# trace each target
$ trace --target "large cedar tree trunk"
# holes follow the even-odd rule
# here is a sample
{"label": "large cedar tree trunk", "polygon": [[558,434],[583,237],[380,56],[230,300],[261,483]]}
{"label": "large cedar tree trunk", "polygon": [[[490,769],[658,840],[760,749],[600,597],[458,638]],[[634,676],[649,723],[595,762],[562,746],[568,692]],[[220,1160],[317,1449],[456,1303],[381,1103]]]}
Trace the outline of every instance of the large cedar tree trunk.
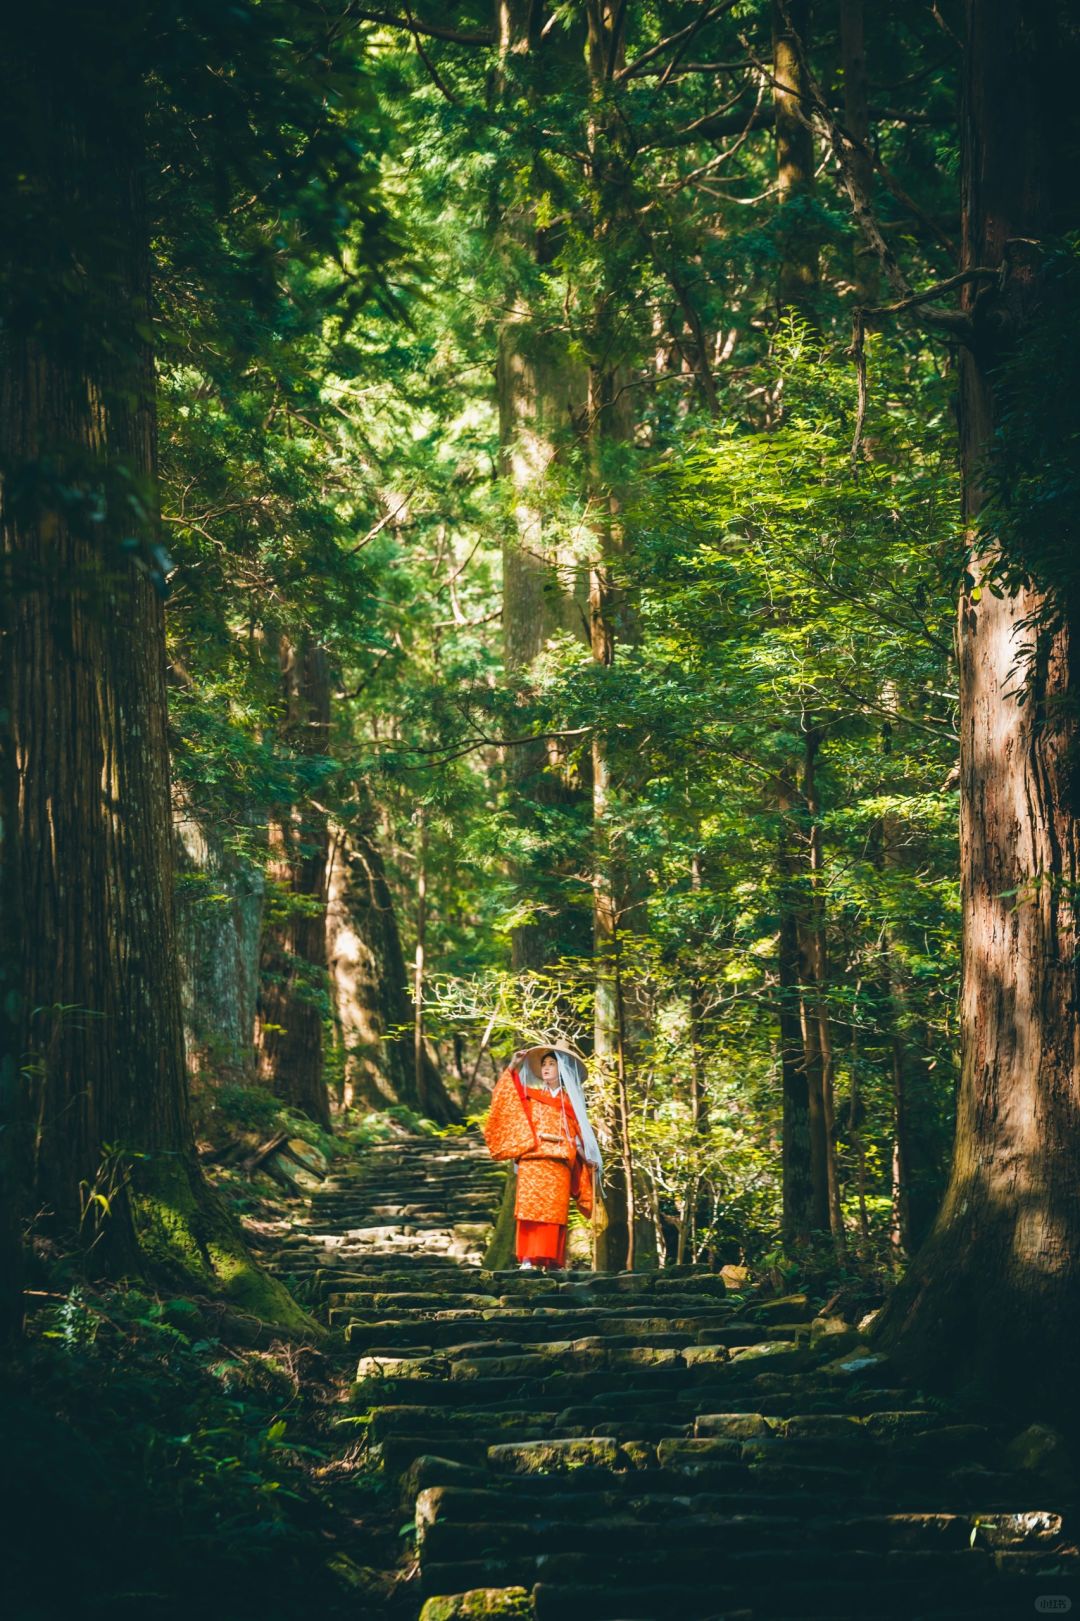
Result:
{"label": "large cedar tree trunk", "polygon": [[[949,1186],[932,1234],[890,1304],[881,1327],[882,1340],[921,1373],[990,1390],[1009,1403],[1059,1417],[1078,1413],[1075,1360],[1080,1328],[1080,943],[1075,896],[1080,863],[1075,592],[1058,592],[1059,620],[1047,622],[1048,600],[1033,587],[999,595],[986,587],[994,541],[983,538],[960,609],[961,827],[963,916],[962,1069],[954,1158]],[[980,523],[986,469],[993,470],[1001,421],[998,369],[1019,352],[1037,323],[1076,315],[1044,307],[1043,244],[1076,222],[1078,24],[1074,9],[1056,0],[967,0],[963,112],[964,261],[966,266],[1005,267],[1002,278],[966,295],[975,335],[961,359],[961,436],[966,515],[974,533]],[[1031,660],[1024,655],[1033,615],[1047,623]],[[1067,468],[1048,467],[1047,480],[1070,475]]]}
{"label": "large cedar tree trunk", "polygon": [[[19,786],[15,834],[23,912],[35,925],[21,936],[19,1052],[24,1063],[33,1142],[25,1172],[29,1205],[61,1238],[92,1247],[97,1265],[151,1264],[206,1289],[223,1287],[251,1311],[299,1326],[308,1322],[282,1289],[254,1267],[237,1227],[198,1173],[188,1110],[173,908],[163,600],[155,584],[156,420],[151,332],[150,256],[137,83],[102,107],[96,7],[85,9],[85,52],[66,40],[64,83],[58,83],[54,40],[28,27],[18,61],[5,64],[5,123],[20,149],[28,216],[7,223],[37,266],[4,264],[5,285],[18,291],[5,316],[0,375],[0,467],[3,473],[2,535],[12,596],[2,655],[0,690],[9,698]],[[106,82],[121,83],[110,61]]]}

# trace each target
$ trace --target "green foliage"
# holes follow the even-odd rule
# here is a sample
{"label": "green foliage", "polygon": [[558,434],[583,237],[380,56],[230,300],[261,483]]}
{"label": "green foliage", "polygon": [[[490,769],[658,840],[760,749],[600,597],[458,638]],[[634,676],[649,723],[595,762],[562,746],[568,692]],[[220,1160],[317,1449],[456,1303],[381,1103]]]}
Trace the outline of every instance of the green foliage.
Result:
{"label": "green foliage", "polygon": [[[204,1601],[208,1588],[232,1616],[256,1618],[283,1607],[315,1602],[327,1615],[346,1615],[347,1590],[328,1564],[361,1492],[327,1468],[332,1445],[323,1430],[316,1391],[302,1393],[286,1354],[241,1350],[221,1337],[212,1307],[186,1297],[161,1298],[136,1288],[81,1285],[46,1305],[32,1321],[29,1358],[5,1419],[6,1450],[0,1474],[22,1469],[18,1493],[3,1492],[9,1515],[6,1589],[11,1603],[36,1605],[44,1589],[56,1605],[81,1604],[104,1616],[151,1592],[159,1614],[178,1617]],[[64,1555],[47,1574],[40,1568],[40,1517],[59,1515],[64,1526]],[[27,1503],[27,1525],[19,1527],[20,1500]]]}

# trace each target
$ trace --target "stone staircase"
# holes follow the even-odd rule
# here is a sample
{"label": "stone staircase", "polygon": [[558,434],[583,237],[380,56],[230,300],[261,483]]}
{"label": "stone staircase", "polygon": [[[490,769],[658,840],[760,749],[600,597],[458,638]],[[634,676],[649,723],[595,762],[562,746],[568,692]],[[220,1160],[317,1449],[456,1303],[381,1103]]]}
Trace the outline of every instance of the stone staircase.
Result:
{"label": "stone staircase", "polygon": [[818,1317],[807,1298],[731,1294],[720,1277],[696,1266],[639,1274],[489,1272],[480,1263],[503,1184],[478,1139],[418,1139],[370,1150],[356,1168],[321,1189],[278,1259],[278,1269],[322,1308],[356,1357],[355,1411],[365,1419],[369,1454],[415,1513],[417,1568],[392,1613],[439,1621],[506,1615],[556,1621],[627,1621],[672,1617],[740,1621],[893,1617],[921,1621],[1065,1614],[1077,1601],[1076,1508],[1056,1450],[1026,1436],[930,1402],[903,1386],[890,1364],[841,1319]]}

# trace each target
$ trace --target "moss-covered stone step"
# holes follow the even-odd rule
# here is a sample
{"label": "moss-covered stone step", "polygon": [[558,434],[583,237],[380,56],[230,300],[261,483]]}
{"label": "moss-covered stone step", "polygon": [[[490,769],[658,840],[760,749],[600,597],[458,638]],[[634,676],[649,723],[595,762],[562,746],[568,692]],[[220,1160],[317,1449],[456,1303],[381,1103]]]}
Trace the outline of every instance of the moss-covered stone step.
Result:
{"label": "moss-covered stone step", "polygon": [[536,1621],[577,1621],[639,1618],[753,1616],[799,1621],[868,1617],[915,1621],[929,1612],[968,1617],[1011,1613],[995,1604],[994,1569],[978,1549],[949,1555],[889,1555],[871,1568],[851,1556],[851,1563],[830,1569],[828,1558],[781,1570],[770,1564],[770,1554],[727,1554],[720,1562],[706,1550],[666,1562],[661,1554],[627,1556],[612,1564],[609,1583],[596,1584],[596,1562],[588,1554],[541,1552],[534,1555],[494,1555],[452,1565],[431,1564],[420,1571],[423,1592],[453,1593],[463,1581],[476,1576],[486,1585],[532,1586]]}
{"label": "moss-covered stone step", "polygon": [[[450,1347],[464,1340],[498,1342],[507,1334],[520,1344],[542,1344],[555,1337],[572,1337],[575,1341],[596,1339],[613,1347],[649,1345],[661,1348],[676,1348],[697,1343],[702,1331],[692,1322],[673,1318],[668,1327],[661,1326],[665,1319],[601,1319],[586,1313],[565,1314],[556,1322],[533,1315],[485,1309],[469,1318],[463,1311],[426,1313],[421,1321],[404,1314],[359,1317],[356,1306],[329,1306],[329,1321],[342,1326],[351,1345],[368,1350],[372,1338],[392,1339],[399,1344],[422,1343]],[[742,1331],[737,1329],[717,1342],[730,1345],[745,1343]]]}
{"label": "moss-covered stone step", "polygon": [[438,1596],[426,1600],[421,1611],[420,1621],[501,1621],[528,1621],[534,1613],[531,1591],[523,1587],[476,1589],[463,1594]]}
{"label": "moss-covered stone step", "polygon": [[541,1409],[528,1413],[515,1408],[455,1409],[423,1408],[390,1406],[373,1409],[367,1426],[369,1436],[378,1443],[391,1436],[424,1434],[431,1449],[441,1445],[443,1440],[461,1435],[523,1439],[527,1430],[545,1432],[554,1421],[554,1415]]}
{"label": "moss-covered stone step", "polygon": [[[730,1371],[731,1365],[688,1366],[680,1361],[658,1365],[591,1366],[584,1370],[568,1365],[550,1372],[552,1364],[544,1359],[524,1357],[504,1360],[508,1371],[494,1372],[500,1359],[454,1364],[446,1378],[426,1370],[419,1376],[404,1368],[391,1370],[385,1367],[364,1371],[353,1388],[353,1402],[367,1407],[374,1401],[460,1404],[463,1383],[470,1382],[475,1402],[504,1401],[519,1392],[524,1398],[560,1408],[578,1404],[595,1396],[621,1397],[628,1372],[633,1374],[635,1400],[646,1399],[651,1390],[654,1401],[675,1403],[680,1394],[690,1394],[698,1383],[709,1388],[708,1406],[719,1406],[715,1381],[719,1373]],[[510,1362],[516,1362],[515,1372],[508,1372]]]}
{"label": "moss-covered stone step", "polygon": [[[664,1522],[661,1535],[651,1535],[648,1522],[625,1512],[591,1520],[586,1524],[563,1521],[554,1526],[539,1517],[530,1522],[441,1520],[418,1522],[418,1546],[422,1569],[436,1564],[443,1572],[481,1557],[528,1558],[556,1548],[560,1574],[588,1576],[600,1559],[625,1577],[636,1571],[643,1580],[706,1578],[715,1571],[727,1582],[737,1573],[747,1593],[773,1579],[826,1580],[838,1573],[877,1585],[891,1582],[908,1574],[922,1580],[984,1580],[992,1565],[985,1550],[960,1546],[869,1550],[835,1545],[829,1538],[812,1542],[798,1525],[790,1527],[767,1516],[722,1517],[689,1510]],[[546,1567],[555,1576],[553,1560]]]}
{"label": "moss-covered stone step", "polygon": [[868,1615],[879,1621],[963,1621],[1017,1621],[1018,1616],[1035,1614],[1034,1601],[1054,1585],[1029,1583],[1012,1598],[1003,1594],[1000,1583],[981,1573],[947,1585],[912,1574],[906,1580],[894,1579],[869,1595],[864,1582],[777,1582],[760,1592],[748,1593],[741,1584],[682,1580],[661,1585],[624,1585],[617,1569],[611,1582],[541,1580],[531,1588],[534,1621],[648,1621],[677,1616],[682,1621],[713,1621],[726,1616],[774,1621],[866,1621]]}
{"label": "moss-covered stone step", "polygon": [[377,1289],[370,1291],[354,1291],[352,1304],[357,1307],[366,1307],[385,1313],[432,1310],[436,1308],[440,1300],[453,1299],[458,1308],[470,1307],[477,1311],[483,1308],[496,1308],[499,1297],[485,1293],[461,1293],[444,1297],[432,1293]]}
{"label": "moss-covered stone step", "polygon": [[[1050,1510],[1022,1510],[986,1516],[920,1512],[835,1517],[776,1512],[735,1511],[731,1499],[701,1492],[689,1508],[693,1529],[709,1529],[715,1546],[783,1546],[790,1543],[873,1550],[959,1550],[976,1547],[1061,1553],[1070,1549],[1061,1514]],[[556,1488],[541,1493],[533,1479],[499,1482],[499,1489],[450,1485],[426,1489],[416,1501],[417,1528],[421,1539],[435,1526],[511,1524],[519,1528],[548,1527],[563,1546],[563,1534],[580,1534],[588,1547],[588,1527],[626,1527],[634,1535],[641,1524],[682,1535],[679,1527],[687,1522],[688,1506],[683,1497],[635,1489],[633,1479],[621,1483],[622,1489],[588,1493],[574,1492],[572,1479],[546,1483]]]}

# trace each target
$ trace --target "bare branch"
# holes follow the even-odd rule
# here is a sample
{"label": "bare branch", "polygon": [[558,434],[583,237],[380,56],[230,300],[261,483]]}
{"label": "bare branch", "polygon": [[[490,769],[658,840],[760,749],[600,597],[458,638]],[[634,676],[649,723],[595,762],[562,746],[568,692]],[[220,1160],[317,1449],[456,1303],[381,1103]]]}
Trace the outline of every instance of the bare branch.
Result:
{"label": "bare branch", "polygon": [[[879,168],[872,151],[840,125],[809,63],[804,42],[792,23],[787,0],[777,0],[802,68],[809,101],[826,130],[860,231],[877,258],[884,276],[897,302],[913,309],[927,301],[915,294],[873,210],[870,197],[859,173],[858,157],[866,156]],[[921,317],[922,324],[947,332],[954,340],[968,344],[972,341],[973,324],[969,315],[961,310],[926,310]]]}
{"label": "bare branch", "polygon": [[352,13],[361,19],[407,30],[415,35],[418,32],[428,37],[465,45],[490,46],[496,43],[495,30],[469,31],[455,29],[444,24],[431,22],[408,15],[403,16],[387,11],[356,7]]}
{"label": "bare branch", "polygon": [[613,77],[616,82],[620,82],[636,75],[645,65],[670,48],[693,36],[706,23],[714,20],[732,7],[736,0],[722,0],[719,4],[704,7],[704,14],[690,24],[644,51],[641,55],[618,71]]}
{"label": "bare branch", "polygon": [[402,770],[413,771],[446,765],[481,748],[490,747],[504,748],[525,746],[533,743],[575,738],[588,735],[593,729],[590,725],[566,730],[547,731],[510,738],[489,737],[480,734],[472,741],[455,748],[445,745],[430,747],[412,746],[399,743],[389,743],[384,746],[389,750],[430,757],[422,764],[402,766]]}
{"label": "bare branch", "polygon": [[641,147],[642,151],[671,148],[691,144],[699,140],[708,140],[741,135],[747,131],[771,127],[774,121],[774,110],[772,106],[759,104],[748,114],[744,111],[721,111],[704,115],[690,124]]}
{"label": "bare branch", "polygon": [[424,46],[421,33],[414,19],[407,0],[405,0],[405,6],[407,25],[412,35],[418,52],[433,82],[447,101],[454,105],[460,105],[458,97],[452,92],[443,80]]}

